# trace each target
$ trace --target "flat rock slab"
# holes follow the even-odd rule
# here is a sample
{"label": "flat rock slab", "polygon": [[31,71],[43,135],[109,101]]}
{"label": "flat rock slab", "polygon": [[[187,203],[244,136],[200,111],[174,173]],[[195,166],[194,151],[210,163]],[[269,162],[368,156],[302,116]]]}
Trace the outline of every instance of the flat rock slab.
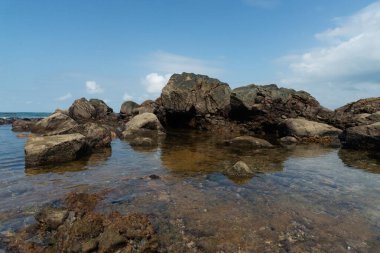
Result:
{"label": "flat rock slab", "polygon": [[280,129],[282,129],[284,135],[290,136],[305,137],[316,137],[333,136],[337,136],[343,131],[327,124],[317,122],[308,120],[301,118],[293,118],[291,119],[287,119],[283,121],[280,125]]}
{"label": "flat rock slab", "polygon": [[29,139],[25,145],[25,166],[28,168],[35,167],[57,163],[60,163],[75,160],[86,153],[86,137],[81,134],[75,133],[77,134],[70,134],[49,136],[37,137],[33,137]]}
{"label": "flat rock slab", "polygon": [[273,148],[274,146],[266,140],[258,138],[251,136],[241,136],[234,138],[226,142],[227,145],[230,145],[234,147],[243,148]]}

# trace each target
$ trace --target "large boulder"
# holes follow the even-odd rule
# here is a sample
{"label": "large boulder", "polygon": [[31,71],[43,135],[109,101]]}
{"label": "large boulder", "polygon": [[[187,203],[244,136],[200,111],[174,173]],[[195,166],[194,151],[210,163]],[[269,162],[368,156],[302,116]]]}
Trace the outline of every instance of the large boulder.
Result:
{"label": "large boulder", "polygon": [[41,119],[17,119],[12,122],[12,131],[17,132],[27,132],[31,131],[31,129],[36,123],[36,122]]}
{"label": "large boulder", "polygon": [[334,116],[331,122],[336,126],[343,129],[346,128],[361,125],[371,124],[380,121],[380,115],[379,117],[380,107],[380,97],[369,98],[363,99],[350,103],[339,108],[334,111]]}
{"label": "large boulder", "polygon": [[167,113],[184,113],[182,114],[190,113],[196,115],[216,114],[223,115],[228,114],[230,107],[230,98],[231,90],[228,84],[204,75],[198,75],[190,73],[183,73],[181,74],[176,74],[172,75],[166,86],[163,88],[161,96],[161,102],[164,109]]}
{"label": "large boulder", "polygon": [[122,133],[122,137],[125,139],[132,138],[137,136],[152,137],[157,137],[157,134],[162,134],[164,133],[164,129],[161,124],[156,115],[152,113],[143,113],[133,117],[130,121],[126,123],[125,128],[125,129]]}
{"label": "large boulder", "polygon": [[339,137],[344,148],[348,148],[357,149],[364,149],[373,150],[378,152],[380,149],[380,122],[379,122],[368,125],[365,125],[352,127],[345,129],[343,133]]}
{"label": "large boulder", "polygon": [[95,109],[95,118],[100,119],[101,119],[112,113],[113,113],[113,109],[108,106],[103,100],[97,99],[90,99],[89,102]]}
{"label": "large boulder", "polygon": [[336,137],[343,131],[327,124],[317,122],[308,120],[301,118],[297,118],[295,119],[287,119],[281,122],[279,127],[281,136],[287,136],[302,137],[300,138],[307,137],[325,137],[327,136],[332,137]]}
{"label": "large boulder", "polygon": [[52,164],[65,162],[75,160],[87,153],[87,149],[86,140],[85,136],[78,134],[72,134],[60,135],[37,137],[33,137],[28,140],[25,145],[25,166],[28,168],[35,167]]}
{"label": "large boulder", "polygon": [[266,140],[258,138],[251,136],[241,136],[237,137],[225,142],[226,145],[229,145],[236,148],[254,148],[252,149],[259,148],[273,148],[274,146]]}
{"label": "large boulder", "polygon": [[121,106],[120,111],[120,115],[123,116],[132,116],[135,108],[139,107],[140,106],[136,103],[132,101],[125,101]]}
{"label": "large boulder", "polygon": [[111,146],[112,138],[111,131],[105,127],[102,126],[98,124],[91,122],[87,122],[87,123],[79,125],[74,128],[70,129],[71,130],[67,133],[79,133],[86,137],[86,142],[88,146],[92,149],[96,149],[100,148],[109,147]]}
{"label": "large boulder", "polygon": [[77,126],[78,126],[77,122],[67,115],[60,112],[55,112],[49,116],[39,121],[31,127],[31,131],[34,133],[44,134],[48,133],[51,135],[60,134],[66,132],[71,129]]}
{"label": "large boulder", "polygon": [[[246,86],[237,88],[232,90],[231,101],[231,117],[240,121],[250,121],[252,128],[258,128],[268,126],[275,126],[277,124],[284,118],[290,118],[303,117],[314,120],[326,120],[331,117],[332,112],[327,109],[322,107],[316,99],[306,92],[302,91],[296,91],[292,89],[280,88],[274,84],[261,86],[253,84]],[[272,127],[268,128],[271,129],[275,129]]]}
{"label": "large boulder", "polygon": [[109,115],[113,112],[112,108],[108,107],[104,101],[97,99],[90,99],[89,102],[86,98],[82,98],[74,101],[74,103],[70,106],[69,111],[69,116],[75,120],[80,121],[86,121],[94,119],[102,119]]}

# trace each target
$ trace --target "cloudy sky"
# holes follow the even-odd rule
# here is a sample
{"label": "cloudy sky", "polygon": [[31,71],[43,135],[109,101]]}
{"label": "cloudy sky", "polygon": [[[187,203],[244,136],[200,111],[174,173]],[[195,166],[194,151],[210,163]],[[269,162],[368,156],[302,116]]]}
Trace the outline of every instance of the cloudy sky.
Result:
{"label": "cloudy sky", "polygon": [[104,99],[117,112],[123,100],[134,100],[138,102],[158,97],[162,88],[173,73],[190,72],[205,74],[229,83],[232,88],[252,83],[261,84],[276,83],[280,86],[304,90],[312,94],[325,106],[333,109],[363,97],[380,96],[380,1],[362,0],[198,0],[80,0],[51,1],[47,0],[0,0],[0,111],[52,111],[56,108],[67,108],[75,98],[83,97]]}

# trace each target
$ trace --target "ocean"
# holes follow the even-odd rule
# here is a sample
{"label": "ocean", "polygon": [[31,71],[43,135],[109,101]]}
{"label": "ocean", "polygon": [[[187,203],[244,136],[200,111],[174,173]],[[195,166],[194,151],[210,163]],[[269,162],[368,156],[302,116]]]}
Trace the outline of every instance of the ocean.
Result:
{"label": "ocean", "polygon": [[52,113],[44,112],[0,112],[0,119],[18,118],[40,118],[47,117],[47,116]]}

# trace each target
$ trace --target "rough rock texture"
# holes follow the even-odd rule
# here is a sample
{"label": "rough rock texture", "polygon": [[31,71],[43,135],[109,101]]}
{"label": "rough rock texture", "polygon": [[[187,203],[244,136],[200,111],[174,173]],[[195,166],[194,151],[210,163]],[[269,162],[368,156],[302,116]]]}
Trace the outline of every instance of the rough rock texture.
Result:
{"label": "rough rock texture", "polygon": [[86,145],[92,149],[95,149],[107,147],[110,147],[112,141],[112,137],[111,132],[110,130],[98,124],[92,122],[88,122],[84,124],[83,124],[71,129],[68,133],[79,133],[86,137]]}
{"label": "rough rock texture", "polygon": [[309,94],[303,91],[296,91],[291,89],[279,88],[275,84],[270,85],[260,86],[252,84],[247,86],[237,88],[232,91],[231,100],[231,118],[245,122],[249,121],[252,128],[272,127],[278,123],[281,119],[288,118],[294,118],[300,116],[314,120],[327,120],[333,113],[327,109],[322,107],[316,99]]}
{"label": "rough rock texture", "polygon": [[208,76],[191,74],[189,73],[184,73],[180,74],[174,74],[170,79],[165,87],[163,88],[160,100],[161,105],[166,115],[169,124],[172,123],[171,119],[187,116],[192,117],[196,115],[204,115],[208,114],[223,115],[228,115],[230,108],[230,98],[231,90],[228,84],[222,82],[216,79],[210,78]]}
{"label": "rough rock texture", "polygon": [[263,139],[258,138],[251,136],[240,136],[238,137],[237,137],[225,142],[225,144],[229,145],[233,147],[240,148],[273,148],[274,146],[267,141]]}
{"label": "rough rock texture", "polygon": [[157,106],[155,102],[151,100],[146,100],[139,106],[135,108],[134,107],[133,113],[135,114],[150,113],[154,113],[156,109],[156,105]]}
{"label": "rough rock texture", "polygon": [[89,102],[95,109],[95,118],[99,119],[103,118],[112,113],[113,113],[113,109],[108,106],[105,102],[99,99],[90,99]]}
{"label": "rough rock texture", "polygon": [[11,124],[16,120],[18,119],[16,118],[0,118],[0,125],[7,125]]}
{"label": "rough rock texture", "polygon": [[31,127],[31,131],[34,133],[46,134],[47,133],[55,134],[59,134],[67,131],[77,126],[79,126],[78,125],[75,120],[74,120],[65,114],[64,114],[60,112],[56,112],[45,118],[39,121]]}
{"label": "rough rock texture", "polygon": [[345,129],[343,133],[339,137],[344,148],[348,148],[359,149],[366,149],[378,151],[380,150],[380,122],[379,122],[368,125],[365,125],[352,127]]}
{"label": "rough rock texture", "polygon": [[239,161],[233,165],[234,166],[224,171],[224,174],[231,177],[250,177],[254,175],[255,173],[246,163],[242,161]]}
{"label": "rough rock texture", "polygon": [[[346,128],[359,125],[370,124],[377,122],[379,122],[379,117],[377,116],[380,110],[380,96],[375,98],[371,98],[361,99],[355,102],[350,103],[344,106],[339,108],[334,111],[334,116],[331,121],[331,123],[338,127],[343,129]],[[376,114],[372,116],[371,114]]]}
{"label": "rough rock texture", "polygon": [[125,215],[115,212],[106,215],[94,212],[94,209],[102,197],[96,194],[76,193],[70,193],[66,198],[64,206],[60,208],[46,207],[36,216],[37,224],[31,225],[12,236],[6,246],[10,252],[30,253],[45,252],[93,252],[104,253],[123,252],[127,253],[138,252],[144,253],[157,252],[158,248],[157,236],[151,223],[146,215],[137,213]]}
{"label": "rough rock texture", "polygon": [[133,114],[133,110],[139,106],[138,104],[132,101],[125,101],[121,106],[120,111],[120,115],[123,116],[132,116]]}
{"label": "rough rock texture", "polygon": [[31,129],[36,122],[41,119],[16,119],[18,120],[14,120],[12,124],[12,131],[17,132],[27,132],[31,131]]}
{"label": "rough rock texture", "polygon": [[83,155],[87,153],[86,139],[84,135],[78,134],[68,134],[66,135],[59,135],[39,137],[31,137],[25,145],[25,164],[27,168],[36,167],[40,166],[45,165],[70,161],[74,160]]}
{"label": "rough rock texture", "polygon": [[136,134],[145,132],[160,133],[164,130],[160,122],[155,114],[151,113],[145,113],[134,116],[130,121],[126,123],[125,128],[126,130],[122,132],[122,134],[123,138],[127,138],[128,136],[132,136]]}
{"label": "rough rock texture", "polygon": [[298,142],[297,138],[296,138],[292,136],[286,136],[281,138],[279,139],[281,140],[279,140],[281,144],[288,145],[296,144]]}
{"label": "rough rock texture", "polygon": [[338,136],[342,131],[342,130],[326,124],[308,120],[301,118],[294,119],[287,119],[280,123],[280,132],[282,136],[286,136],[307,137],[311,137]]}

